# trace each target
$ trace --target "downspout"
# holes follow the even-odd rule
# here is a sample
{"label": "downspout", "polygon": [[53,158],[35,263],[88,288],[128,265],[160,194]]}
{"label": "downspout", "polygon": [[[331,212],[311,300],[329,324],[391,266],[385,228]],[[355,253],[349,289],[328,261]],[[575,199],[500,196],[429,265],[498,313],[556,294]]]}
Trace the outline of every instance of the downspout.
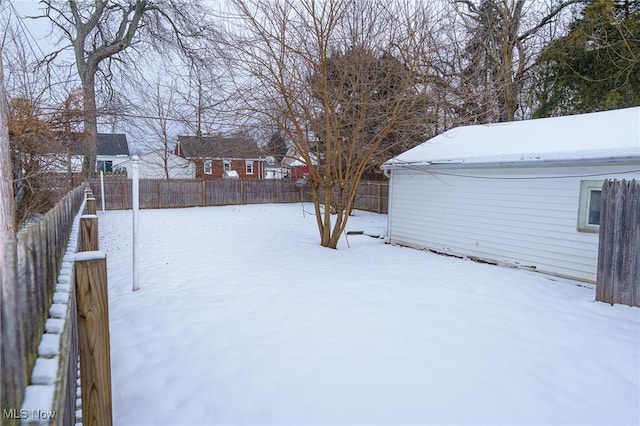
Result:
{"label": "downspout", "polygon": [[384,175],[389,178],[388,201],[388,214],[387,235],[385,239],[385,244],[390,244],[391,227],[392,217],[392,204],[393,184],[394,180],[393,178],[393,174],[391,169],[384,169]]}

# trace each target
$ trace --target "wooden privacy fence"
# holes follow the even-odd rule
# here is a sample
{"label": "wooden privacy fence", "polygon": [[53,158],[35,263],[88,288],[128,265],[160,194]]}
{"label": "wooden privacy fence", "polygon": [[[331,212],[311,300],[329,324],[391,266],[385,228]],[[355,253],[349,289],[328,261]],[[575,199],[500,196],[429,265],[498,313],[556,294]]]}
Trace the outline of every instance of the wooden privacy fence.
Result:
{"label": "wooden privacy fence", "polygon": [[[12,425],[25,424],[74,426],[78,421],[88,425],[111,425],[112,421],[106,256],[98,250],[98,217],[94,214],[81,215],[81,211],[92,212],[91,202],[92,194],[80,186],[67,196],[40,222],[19,233],[17,250],[13,250],[16,281],[5,287],[3,282],[2,338],[2,424]],[[80,363],[82,395],[82,414],[78,418],[78,359]],[[47,243],[49,234],[58,236]]]}
{"label": "wooden privacy fence", "polygon": [[108,301],[107,278],[107,264],[106,255],[99,250],[98,218],[95,214],[95,208],[90,201],[95,199],[90,192],[87,196],[87,214],[80,217],[80,242],[78,246],[78,252],[75,256],[73,269],[77,310],[77,330],[80,360],[82,405],[82,423],[87,425],[106,426],[112,425],[112,401]]}
{"label": "wooden privacy fence", "polygon": [[601,193],[601,204],[597,274],[596,300],[613,304],[624,304],[634,306],[640,306],[640,183],[634,180],[628,181],[607,180],[603,185]]}
{"label": "wooden privacy fence", "polygon": [[[263,180],[232,180],[226,179],[204,180],[150,180],[142,179],[139,184],[140,208],[168,208],[265,203],[287,203],[312,200],[308,189],[301,191],[292,180],[269,179]],[[388,182],[361,182],[358,188],[358,194],[354,208],[382,213],[388,213]],[[131,180],[114,180],[106,179],[104,185],[105,209],[132,209],[132,191]],[[95,195],[98,208],[102,208],[102,199],[99,180],[89,182]]]}
{"label": "wooden privacy fence", "polygon": [[[67,378],[75,385],[76,363],[75,359],[61,360],[50,350],[54,341],[62,343],[60,335],[64,335],[72,347],[74,329],[59,329],[61,322],[47,320],[51,318],[74,315],[75,310],[56,312],[51,310],[59,277],[67,273],[62,266],[74,221],[84,197],[83,187],[78,187],[69,193],[39,221],[29,225],[18,234],[16,241],[8,242],[6,264],[12,279],[2,283],[2,318],[1,372],[3,424],[17,424],[27,412],[20,411],[28,384],[48,384],[52,380],[43,370],[34,368],[38,355],[42,356],[51,363],[60,363],[59,367],[68,373]],[[75,407],[75,386],[73,394],[60,398],[68,407],[67,411],[60,408],[56,414],[73,415]],[[43,340],[44,332],[49,332],[58,336]],[[77,356],[77,348],[70,347],[70,351]],[[66,389],[56,388],[56,392],[66,392]],[[65,424],[72,424],[70,417]],[[56,422],[63,420],[57,417]]]}

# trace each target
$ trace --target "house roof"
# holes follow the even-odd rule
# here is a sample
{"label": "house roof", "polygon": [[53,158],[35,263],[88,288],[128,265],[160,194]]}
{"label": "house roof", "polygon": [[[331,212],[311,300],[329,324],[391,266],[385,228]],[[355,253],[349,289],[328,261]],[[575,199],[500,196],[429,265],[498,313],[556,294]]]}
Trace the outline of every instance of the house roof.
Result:
{"label": "house roof", "polygon": [[198,138],[195,136],[178,136],[178,144],[176,151],[180,149],[185,158],[190,158],[228,159],[239,158],[259,158],[265,155],[258,147],[255,141],[247,138],[235,137],[226,137],[217,135],[215,136],[205,136]]}
{"label": "house roof", "polygon": [[[290,168],[293,167],[306,167],[307,164],[303,156],[299,154],[295,148],[290,147],[287,152],[281,163],[282,166]],[[309,157],[312,162],[312,166],[317,164],[317,158],[316,154],[309,153]]]}
{"label": "house roof", "polygon": [[383,169],[399,167],[406,165],[439,166],[446,165],[470,165],[505,163],[536,163],[579,162],[601,160],[617,160],[640,161],[640,107],[569,116],[460,127],[449,130],[385,162]]}
{"label": "house roof", "polygon": [[129,156],[130,154],[127,139],[125,134],[98,133],[97,150],[98,155],[124,155]]}
{"label": "house roof", "polygon": [[[97,155],[110,155],[114,156],[119,155],[130,156],[126,134],[98,133],[97,138]],[[62,140],[67,146],[71,147],[73,152],[78,155],[82,155],[82,141],[84,137],[84,133],[74,133],[62,136]]]}

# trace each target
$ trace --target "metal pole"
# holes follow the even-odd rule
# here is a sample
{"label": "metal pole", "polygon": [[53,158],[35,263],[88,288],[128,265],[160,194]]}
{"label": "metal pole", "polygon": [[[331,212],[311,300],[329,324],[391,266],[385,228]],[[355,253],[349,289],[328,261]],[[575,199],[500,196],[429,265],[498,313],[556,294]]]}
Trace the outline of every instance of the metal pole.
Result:
{"label": "metal pole", "polygon": [[139,157],[134,155],[132,159],[133,164],[132,169],[132,199],[133,221],[133,291],[139,290],[139,261],[138,257],[139,251],[139,167],[138,163]]}
{"label": "metal pole", "polygon": [[102,211],[104,214],[105,210],[105,205],[104,186],[104,173],[102,169],[100,172],[101,192],[101,201]]}

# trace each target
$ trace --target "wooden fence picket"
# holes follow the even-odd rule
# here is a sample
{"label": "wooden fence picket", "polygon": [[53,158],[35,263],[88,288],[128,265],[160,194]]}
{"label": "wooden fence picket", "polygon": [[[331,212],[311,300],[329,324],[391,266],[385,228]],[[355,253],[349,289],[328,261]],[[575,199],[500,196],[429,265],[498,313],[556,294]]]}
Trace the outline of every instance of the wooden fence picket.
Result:
{"label": "wooden fence picket", "polygon": [[624,304],[634,306],[640,306],[640,182],[634,181],[615,181],[607,180],[603,185],[601,193],[601,208],[599,238],[596,295],[596,300],[612,304]]}

